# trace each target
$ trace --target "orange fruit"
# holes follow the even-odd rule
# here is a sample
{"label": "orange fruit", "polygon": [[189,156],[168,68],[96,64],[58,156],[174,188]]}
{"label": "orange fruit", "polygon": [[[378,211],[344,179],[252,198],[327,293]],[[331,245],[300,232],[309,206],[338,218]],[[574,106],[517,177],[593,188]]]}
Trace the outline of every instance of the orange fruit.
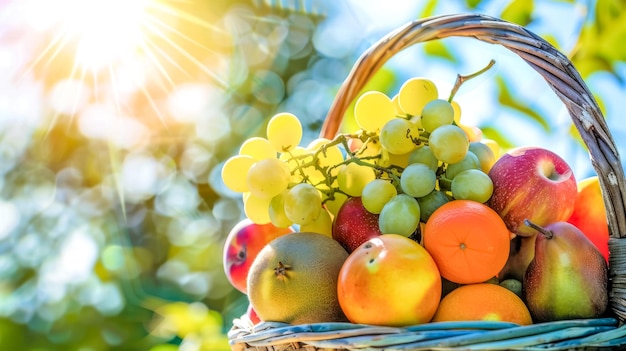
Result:
{"label": "orange fruit", "polygon": [[453,282],[461,284],[469,284],[483,282],[497,275],[507,262],[510,249],[510,235],[505,223],[499,215],[487,205],[469,200],[453,200],[443,205],[434,211],[424,226],[423,239],[424,246],[434,259],[443,277]]}
{"label": "orange fruit", "polygon": [[486,283],[479,283],[460,286],[449,293],[442,299],[432,321],[434,322],[451,321],[488,320],[511,322],[522,325],[527,325],[532,324],[532,320],[529,310],[520,297],[508,289],[496,284]]}

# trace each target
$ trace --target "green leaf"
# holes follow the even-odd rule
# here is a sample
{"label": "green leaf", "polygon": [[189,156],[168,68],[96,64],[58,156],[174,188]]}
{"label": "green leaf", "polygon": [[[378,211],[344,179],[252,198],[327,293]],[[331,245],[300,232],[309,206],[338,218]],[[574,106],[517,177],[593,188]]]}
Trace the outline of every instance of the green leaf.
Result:
{"label": "green leaf", "polygon": [[480,128],[483,134],[483,138],[494,140],[500,147],[503,153],[504,152],[516,146],[511,140],[498,129],[490,124],[486,125],[480,126]]}
{"label": "green leaf", "polygon": [[568,133],[577,143],[581,145],[587,149],[587,148],[579,132],[574,124],[572,123],[568,131]]}
{"label": "green leaf", "polygon": [[476,9],[482,2],[482,0],[466,0],[466,6],[470,9]]}
{"label": "green leaf", "polygon": [[510,22],[520,24],[518,25],[524,26],[528,25],[532,19],[532,14],[534,7],[534,0],[512,0],[505,8],[501,14],[501,18]]}
{"label": "green leaf", "polygon": [[386,92],[390,91],[396,82],[396,76],[394,71],[388,68],[383,67],[376,72],[364,86],[361,93],[368,91],[374,90],[382,92]]}
{"label": "green leaf", "polygon": [[438,3],[438,0],[429,0],[424,7],[420,15],[420,18],[424,18],[433,16],[435,13],[436,8]]}
{"label": "green leaf", "polygon": [[442,41],[430,41],[423,44],[424,51],[427,55],[432,56],[439,57],[447,60],[455,64],[458,60],[457,59],[448,48]]}
{"label": "green leaf", "polygon": [[520,100],[515,98],[508,88],[507,84],[502,77],[497,77],[496,80],[498,88],[498,99],[501,104],[505,106],[513,109],[524,114],[529,117],[540,125],[544,130],[549,131],[550,127],[549,123],[538,113],[530,107],[528,102]]}
{"label": "green leaf", "polygon": [[596,4],[594,21],[586,25],[580,34],[576,48],[572,56],[572,61],[583,78],[585,78],[594,73],[603,71],[613,74],[613,76],[622,82],[622,78],[615,72],[615,63],[626,61],[626,45],[622,44],[626,41],[626,1],[620,0],[598,0]]}
{"label": "green leaf", "polygon": [[151,348],[149,351],[175,351],[179,350],[179,346],[178,345],[166,344],[160,344],[162,345],[157,345]]}
{"label": "green leaf", "polygon": [[558,49],[560,48],[560,45],[557,39],[554,35],[547,33],[548,34],[543,34],[541,35],[543,39],[544,39],[553,46]]}

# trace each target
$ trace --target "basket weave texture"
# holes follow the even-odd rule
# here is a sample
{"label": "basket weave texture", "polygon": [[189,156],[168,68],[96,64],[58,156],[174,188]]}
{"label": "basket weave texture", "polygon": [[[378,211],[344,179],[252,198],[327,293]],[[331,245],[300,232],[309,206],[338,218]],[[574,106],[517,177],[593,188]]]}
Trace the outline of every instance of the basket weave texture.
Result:
{"label": "basket weave texture", "polygon": [[591,162],[598,175],[607,212],[610,236],[609,278],[610,310],[606,318],[550,322],[524,326],[501,322],[432,323],[401,328],[343,323],[326,323],[295,325],[267,322],[254,326],[244,318],[235,320],[228,336],[233,350],[283,351],[290,350],[431,350],[486,350],[518,349],[523,350],[565,350],[626,349],[626,308],[626,240],[622,239],[626,234],[626,181],[615,143],[596,101],[570,60],[542,38],[523,27],[492,17],[476,14],[459,14],[431,17],[411,22],[388,34],[363,53],[340,88],[325,120],[320,136],[331,139],[336,135],[346,110],[372,76],[395,54],[414,44],[449,37],[471,37],[484,42],[500,45],[515,53],[542,76],[566,107],[572,120],[588,149]]}

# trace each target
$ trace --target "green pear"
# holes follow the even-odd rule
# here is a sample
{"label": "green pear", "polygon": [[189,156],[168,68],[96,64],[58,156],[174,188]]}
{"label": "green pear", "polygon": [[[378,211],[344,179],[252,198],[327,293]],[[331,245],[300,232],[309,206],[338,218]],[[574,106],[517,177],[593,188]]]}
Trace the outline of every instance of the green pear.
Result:
{"label": "green pear", "polygon": [[526,271],[522,286],[524,299],[532,315],[534,322],[539,322],[581,318],[596,318],[602,315],[606,310],[608,303],[607,281],[608,277],[606,261],[600,252],[590,240],[575,226],[566,222],[557,222],[541,227],[527,220],[524,224],[538,231],[535,243],[535,254]]}

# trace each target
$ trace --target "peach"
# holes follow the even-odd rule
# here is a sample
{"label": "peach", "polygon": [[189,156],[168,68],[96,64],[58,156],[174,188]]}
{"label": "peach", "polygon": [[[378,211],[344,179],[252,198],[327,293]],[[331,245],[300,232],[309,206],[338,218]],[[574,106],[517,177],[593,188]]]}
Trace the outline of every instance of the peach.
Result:
{"label": "peach", "polygon": [[236,289],[245,294],[247,293],[247,276],[250,266],[259,252],[267,243],[280,236],[294,231],[291,227],[283,228],[277,227],[270,223],[266,224],[256,224],[251,219],[246,218],[234,226],[227,237],[224,245],[223,266],[227,277],[229,281]]}
{"label": "peach", "polygon": [[592,242],[599,250],[608,262],[609,251],[608,246],[609,232],[606,212],[598,177],[592,176],[578,182],[578,191],[575,203],[574,211],[567,221],[580,229]]}
{"label": "peach", "polygon": [[262,322],[258,315],[252,306],[253,305],[248,305],[248,307],[246,311],[246,315],[249,319],[252,324],[255,325],[256,325]]}
{"label": "peach", "polygon": [[429,322],[436,312],[442,294],[442,284],[440,272],[430,254],[418,243],[404,236],[395,234],[383,234],[367,241],[353,251],[344,263],[339,273],[338,290],[338,299],[343,312],[351,322],[376,325],[401,326],[420,324]]}

